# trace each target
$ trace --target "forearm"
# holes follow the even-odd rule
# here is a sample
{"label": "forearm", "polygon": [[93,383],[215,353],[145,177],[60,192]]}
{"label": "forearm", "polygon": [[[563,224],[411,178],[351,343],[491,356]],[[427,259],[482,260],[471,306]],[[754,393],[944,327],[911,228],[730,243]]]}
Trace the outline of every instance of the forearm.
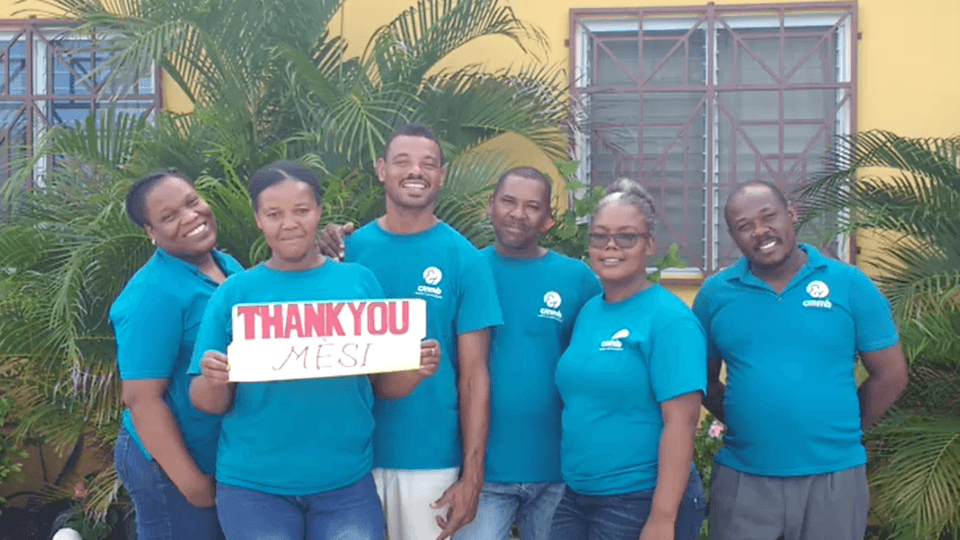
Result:
{"label": "forearm", "polygon": [[223,385],[217,384],[213,384],[203,375],[198,375],[193,378],[190,388],[190,398],[193,405],[199,410],[209,414],[220,415],[224,414],[229,411],[233,404],[235,388],[235,383]]}
{"label": "forearm", "polygon": [[686,422],[674,421],[665,424],[661,435],[659,448],[657,480],[653,498],[650,519],[660,519],[675,522],[689,480],[694,451],[694,431],[695,427]]}
{"label": "forearm", "polygon": [[179,425],[166,402],[162,399],[148,399],[144,398],[139,400],[130,408],[132,419],[138,435],[145,448],[178,487],[184,486],[190,478],[203,474],[186,447]]}
{"label": "forearm", "polygon": [[717,381],[709,384],[706,395],[703,400],[703,406],[721,422],[726,423],[723,405],[725,392],[725,384],[721,382]]}
{"label": "forearm", "polygon": [[417,387],[424,378],[416,371],[404,371],[402,372],[384,373],[370,376],[371,383],[375,394],[378,399],[390,400],[403,398],[411,394]]}
{"label": "forearm", "polygon": [[461,477],[472,482],[482,483],[484,478],[484,470],[485,454],[489,430],[490,412],[490,387],[489,374],[484,363],[483,369],[478,367],[469,371],[462,371],[458,382],[460,401],[461,432],[463,444],[463,465]]}
{"label": "forearm", "polygon": [[907,382],[895,373],[880,372],[870,375],[858,390],[861,413],[861,428],[865,430],[874,424],[892,405],[903,391]]}

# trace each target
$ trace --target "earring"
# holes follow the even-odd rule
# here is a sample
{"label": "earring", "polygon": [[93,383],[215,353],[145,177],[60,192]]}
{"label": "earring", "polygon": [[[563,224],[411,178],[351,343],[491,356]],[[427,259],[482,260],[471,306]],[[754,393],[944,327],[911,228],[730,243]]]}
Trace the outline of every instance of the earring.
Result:
{"label": "earring", "polygon": [[151,238],[151,243],[154,245],[156,245],[156,240],[153,238]]}

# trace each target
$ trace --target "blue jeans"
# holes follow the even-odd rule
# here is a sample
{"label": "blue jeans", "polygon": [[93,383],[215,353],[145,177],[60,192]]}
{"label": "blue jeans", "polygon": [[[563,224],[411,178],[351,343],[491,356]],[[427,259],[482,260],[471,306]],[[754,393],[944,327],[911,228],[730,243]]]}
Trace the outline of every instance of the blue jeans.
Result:
{"label": "blue jeans", "polygon": [[217,485],[218,513],[228,540],[384,540],[385,523],[381,505],[372,476],[369,474],[358,482],[350,486],[330,492],[307,496],[280,496],[221,484]]}
{"label": "blue jeans", "polygon": [[554,512],[563,494],[563,483],[500,484],[485,483],[480,498],[476,519],[455,535],[454,540],[508,540],[512,525],[517,522],[521,540],[547,540],[550,527]]}
{"label": "blue jeans", "polygon": [[[637,540],[651,511],[654,489],[611,496],[592,496],[579,494],[567,487],[554,515],[550,536],[550,540]],[[706,501],[703,487],[697,472],[693,471],[685,494],[678,510],[674,540],[693,540],[697,538],[705,515]]]}
{"label": "blue jeans", "polygon": [[199,508],[192,506],[180,492],[155,460],[148,460],[126,429],[122,427],[116,441],[115,456],[115,465],[118,477],[131,497],[136,512],[137,534],[139,540],[175,540],[188,539],[206,540],[223,539],[223,534],[219,526],[216,508]]}

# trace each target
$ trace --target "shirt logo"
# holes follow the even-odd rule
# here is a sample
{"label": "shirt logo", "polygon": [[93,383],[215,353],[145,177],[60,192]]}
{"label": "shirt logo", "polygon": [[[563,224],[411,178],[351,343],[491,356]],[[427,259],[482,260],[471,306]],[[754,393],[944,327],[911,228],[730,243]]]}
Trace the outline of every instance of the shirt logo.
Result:
{"label": "shirt logo", "polygon": [[426,285],[419,285],[417,288],[416,294],[420,296],[425,296],[439,299],[443,299],[443,289],[436,286],[442,281],[443,273],[439,268],[432,266],[425,269],[423,273],[423,279]]}
{"label": "shirt logo", "polygon": [[605,340],[600,343],[600,351],[618,350],[622,350],[623,346],[621,340],[629,337],[630,333],[628,329],[622,329],[613,334],[613,335],[609,340]]}
{"label": "shirt logo", "polygon": [[538,317],[551,319],[562,322],[563,316],[562,312],[557,309],[562,303],[562,297],[556,291],[550,291],[545,294],[543,298],[546,308],[541,308]]}
{"label": "shirt logo", "polygon": [[827,298],[830,292],[827,284],[820,280],[816,280],[809,283],[806,288],[806,292],[810,295],[812,299],[804,300],[802,304],[805,307],[824,309],[832,309],[832,302]]}

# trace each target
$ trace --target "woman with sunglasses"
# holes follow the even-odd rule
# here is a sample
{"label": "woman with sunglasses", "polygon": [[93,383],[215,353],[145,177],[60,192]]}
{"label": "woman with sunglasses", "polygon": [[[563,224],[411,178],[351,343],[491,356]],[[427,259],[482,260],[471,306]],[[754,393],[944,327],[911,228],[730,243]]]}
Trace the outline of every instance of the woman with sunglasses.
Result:
{"label": "woman with sunglasses", "polygon": [[570,345],[557,364],[556,381],[563,401],[561,461],[566,490],[553,518],[550,537],[554,540],[620,539],[625,540],[692,540],[697,537],[704,517],[706,503],[700,478],[692,464],[694,436],[706,383],[706,346],[704,332],[690,309],[672,293],[648,280],[646,273],[648,259],[658,251],[653,232],[655,213],[652,197],[636,183],[623,178],[610,187],[592,217],[589,249],[592,265],[603,286],[603,293],[587,302],[577,318]]}

